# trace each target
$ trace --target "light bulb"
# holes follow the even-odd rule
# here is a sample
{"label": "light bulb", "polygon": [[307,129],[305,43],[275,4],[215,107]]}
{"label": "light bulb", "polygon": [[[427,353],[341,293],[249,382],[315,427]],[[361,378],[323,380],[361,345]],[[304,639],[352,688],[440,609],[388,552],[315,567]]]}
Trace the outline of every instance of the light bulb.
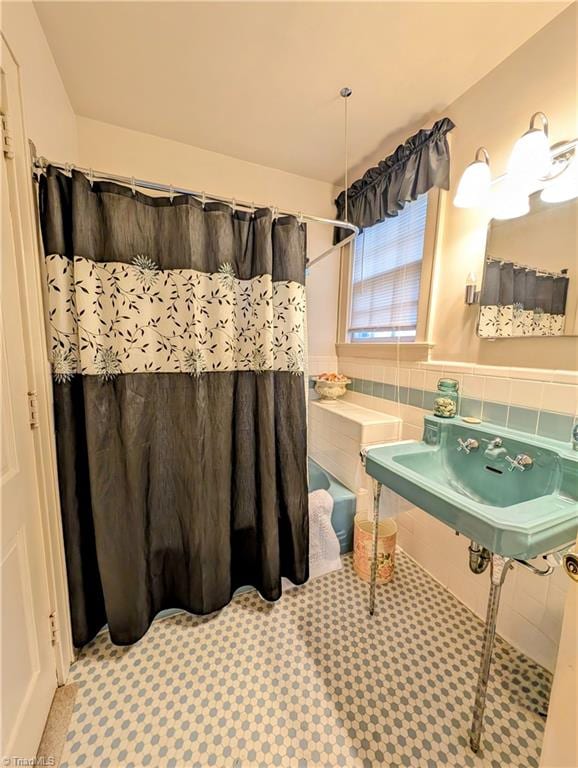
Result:
{"label": "light bulb", "polygon": [[492,196],[491,207],[491,213],[493,218],[503,220],[516,218],[524,215],[528,213],[530,208],[529,203],[528,186],[518,179],[507,176],[497,185]]}
{"label": "light bulb", "polygon": [[[482,147],[476,151],[476,160],[465,169],[459,182],[457,191],[453,202],[456,207],[465,208],[472,208],[485,205],[488,199],[490,189],[491,179],[489,164],[489,157],[487,151]],[[479,160],[478,157],[481,152],[484,156],[484,160]]]}
{"label": "light bulb", "polygon": [[540,196],[542,201],[549,203],[557,203],[567,201],[572,199],[578,197],[578,163],[574,155],[563,172],[546,184]]}

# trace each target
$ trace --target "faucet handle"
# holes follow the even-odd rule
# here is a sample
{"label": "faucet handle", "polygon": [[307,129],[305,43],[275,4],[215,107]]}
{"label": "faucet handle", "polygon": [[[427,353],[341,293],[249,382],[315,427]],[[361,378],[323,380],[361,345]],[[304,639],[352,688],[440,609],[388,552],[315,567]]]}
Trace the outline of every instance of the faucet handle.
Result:
{"label": "faucet handle", "polygon": [[469,438],[464,441],[461,437],[457,439],[458,445],[457,451],[464,451],[467,455],[473,450],[478,450],[479,444],[477,440],[473,438]]}
{"label": "faucet handle", "polygon": [[528,469],[531,469],[534,463],[533,459],[526,454],[518,454],[514,460],[508,455],[504,458],[510,465],[509,470],[510,472],[516,469],[523,472]]}

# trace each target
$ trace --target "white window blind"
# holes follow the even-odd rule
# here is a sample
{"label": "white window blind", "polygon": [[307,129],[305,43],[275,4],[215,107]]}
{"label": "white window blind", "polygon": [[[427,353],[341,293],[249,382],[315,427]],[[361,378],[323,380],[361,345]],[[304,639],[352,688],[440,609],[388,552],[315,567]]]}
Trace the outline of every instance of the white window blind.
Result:
{"label": "white window blind", "polygon": [[415,340],[416,330],[428,197],[425,193],[415,201],[407,204],[397,217],[387,218],[382,222],[364,230],[356,240],[354,257],[349,332],[352,341],[373,340]]}

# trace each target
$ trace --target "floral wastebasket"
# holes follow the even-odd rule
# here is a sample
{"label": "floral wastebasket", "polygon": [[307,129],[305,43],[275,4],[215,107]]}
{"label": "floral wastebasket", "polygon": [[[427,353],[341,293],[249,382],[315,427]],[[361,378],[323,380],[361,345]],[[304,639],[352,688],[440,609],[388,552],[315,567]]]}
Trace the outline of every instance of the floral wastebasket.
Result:
{"label": "floral wastebasket", "polygon": [[[357,514],[354,520],[354,555],[353,560],[354,570],[361,579],[368,582],[371,580],[371,571],[373,548],[373,522]],[[386,583],[392,579],[394,574],[394,566],[397,526],[394,520],[390,518],[379,520],[378,531],[377,568],[377,576],[376,583],[381,584]]]}

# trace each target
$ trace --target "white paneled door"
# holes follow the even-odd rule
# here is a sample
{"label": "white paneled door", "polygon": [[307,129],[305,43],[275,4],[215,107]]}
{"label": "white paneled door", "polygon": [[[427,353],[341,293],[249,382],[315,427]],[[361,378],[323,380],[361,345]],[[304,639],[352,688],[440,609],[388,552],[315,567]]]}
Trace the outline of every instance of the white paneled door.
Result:
{"label": "white paneled door", "polygon": [[[2,155],[1,199],[0,348],[1,376],[0,380],[1,434],[0,470],[1,516],[1,745],[3,765],[17,765],[35,756],[57,682],[50,626],[50,607],[31,422],[24,340],[23,304],[18,278],[13,224],[8,193],[7,159]],[[2,114],[6,114],[4,59],[2,65]]]}
{"label": "white paneled door", "polygon": [[[550,700],[540,766],[544,768],[577,768],[578,764],[578,581],[573,580],[568,591],[556,666]],[[578,554],[578,539],[574,551]]]}

